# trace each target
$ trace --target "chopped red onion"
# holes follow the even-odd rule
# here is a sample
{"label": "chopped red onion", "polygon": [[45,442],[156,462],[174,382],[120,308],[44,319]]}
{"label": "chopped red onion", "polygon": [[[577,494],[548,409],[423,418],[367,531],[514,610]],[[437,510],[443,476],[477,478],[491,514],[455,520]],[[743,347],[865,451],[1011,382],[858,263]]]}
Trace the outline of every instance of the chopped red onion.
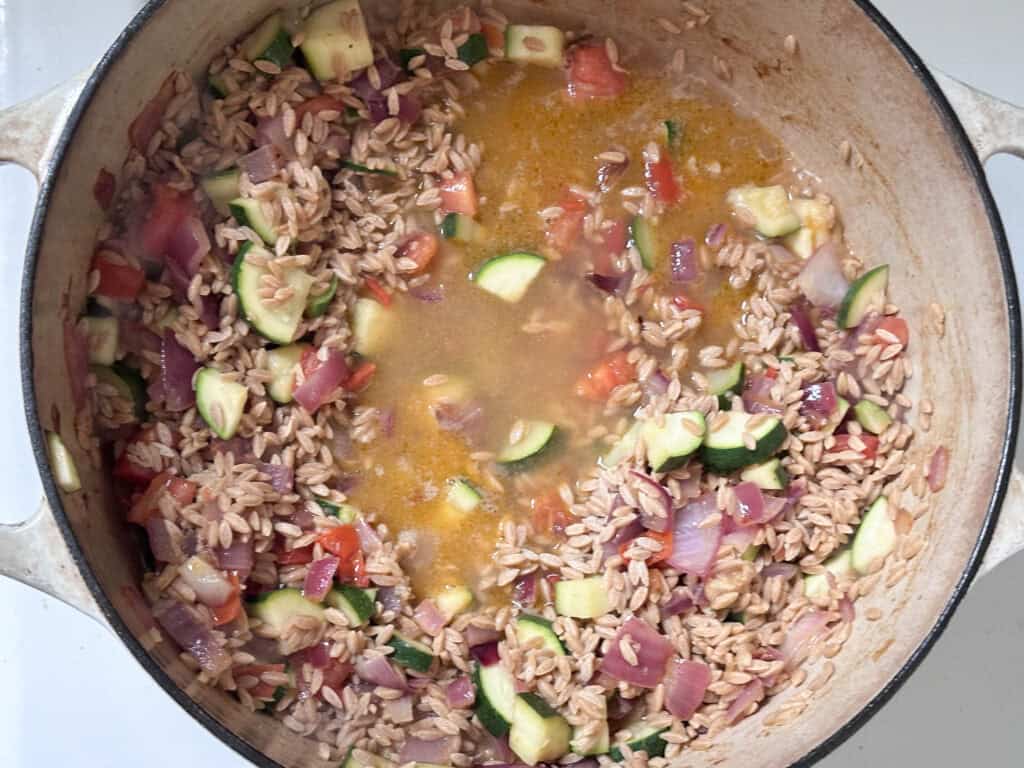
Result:
{"label": "chopped red onion", "polygon": [[330,590],[334,577],[340,563],[339,558],[328,555],[309,564],[303,586],[302,593],[305,598],[311,601],[321,602]]}
{"label": "chopped red onion", "polygon": [[332,151],[338,158],[345,157],[349,153],[351,146],[351,137],[346,133],[339,133],[335,132],[328,135],[320,146],[326,152]]}
{"label": "chopped red onion", "polygon": [[414,618],[417,624],[428,634],[432,636],[437,636],[442,632],[446,623],[446,619],[432,599],[428,598],[420,602],[414,612]]}
{"label": "chopped red onion", "polygon": [[[402,601],[397,589],[393,587],[384,587],[377,590],[376,601],[380,603],[382,612],[400,613],[402,608]],[[369,551],[366,540],[360,534],[361,545],[364,551]],[[359,527],[357,521],[356,527],[358,533]]]}
{"label": "chopped red onion", "polygon": [[720,223],[711,226],[708,230],[705,236],[705,243],[712,248],[718,248],[724,241],[726,230],[725,224]]}
{"label": "chopped red onion", "polygon": [[140,153],[145,156],[148,150],[149,143],[161,124],[167,107],[175,95],[175,76],[173,72],[163,82],[156,96],[146,103],[142,110],[130,124],[128,132],[132,146]]}
{"label": "chopped red onion", "polygon": [[200,319],[208,330],[217,330],[220,326],[220,316],[221,296],[213,294],[207,294],[200,297],[201,306]]}
{"label": "chopped red onion", "polygon": [[180,567],[179,572],[182,579],[196,594],[196,598],[209,607],[218,607],[223,605],[231,598],[234,588],[231,582],[224,576],[222,572],[200,557],[192,556]]}
{"label": "chopped red onion", "polygon": [[349,378],[350,372],[343,351],[333,349],[328,352],[326,360],[321,360],[315,370],[308,374],[304,382],[295,389],[293,394],[294,400],[310,413],[314,413],[320,406],[329,401],[331,397],[344,383]]}
{"label": "chopped red onion", "polygon": [[370,552],[375,551],[381,548],[382,544],[381,540],[371,525],[360,517],[354,523],[360,542],[361,547],[364,552]]}
{"label": "chopped red onion", "polygon": [[696,244],[692,237],[684,240],[675,242],[671,245],[670,256],[671,278],[674,283],[684,283],[699,280],[700,272]]}
{"label": "chopped red onion", "polygon": [[944,446],[940,446],[934,452],[929,462],[927,480],[930,491],[936,493],[944,488],[947,476],[949,464],[949,450]]}
{"label": "chopped red onion", "polygon": [[671,666],[665,680],[665,708],[674,716],[680,720],[688,720],[696,711],[703,702],[704,696],[711,681],[711,674],[707,665],[699,662],[681,660],[677,659]]}
{"label": "chopped red onion", "polygon": [[536,601],[538,572],[534,571],[527,574],[520,575],[515,581],[513,585],[512,596],[513,602],[523,608],[533,607]]}
{"label": "chopped red onion", "polygon": [[211,250],[211,244],[204,224],[198,216],[190,216],[183,219],[170,235],[164,254],[169,265],[173,263],[180,267],[189,280],[199,271],[202,260]]}
{"label": "chopped red onion", "polygon": [[192,379],[200,366],[189,351],[178,342],[170,329],[165,329],[161,347],[161,379],[165,407],[170,411],[183,411],[195,404],[195,395],[192,385]]}
{"label": "chopped red onion", "polygon": [[261,119],[258,124],[254,141],[257,147],[261,147],[271,145],[279,151],[284,159],[290,160],[296,157],[293,144],[286,134],[283,116],[279,114],[275,117]]}
{"label": "chopped red onion", "polygon": [[643,383],[645,394],[649,397],[657,397],[665,394],[668,390],[670,383],[669,379],[660,369],[656,369]]}
{"label": "chopped red onion", "polygon": [[[607,716],[610,721],[620,721],[625,720],[631,716],[636,708],[638,701],[636,698],[629,699],[624,697],[617,691],[609,699],[607,705]],[[611,688],[616,688],[617,684],[613,680]]]}
{"label": "chopped red onion", "polygon": [[617,183],[628,168],[629,164],[628,158],[624,158],[623,162],[604,162],[598,167],[597,176],[597,185],[599,190],[603,193],[609,192]]}
{"label": "chopped red onion", "polygon": [[421,285],[412,288],[408,290],[409,295],[417,299],[426,303],[439,303],[445,299],[445,293],[443,285],[433,286]]}
{"label": "chopped red onion", "polygon": [[653,479],[635,471],[630,471],[630,475],[637,481],[636,489],[638,497],[640,521],[646,529],[658,532],[665,532],[672,527],[673,519],[672,498],[664,487]]}
{"label": "chopped red onion", "polygon": [[413,709],[413,697],[409,694],[396,699],[386,700],[381,705],[383,715],[393,723],[398,724],[405,724],[413,722],[414,718]]}
{"label": "chopped red onion", "polygon": [[435,404],[430,408],[440,428],[445,431],[458,432],[468,432],[480,426],[483,415],[483,408],[477,403],[472,402],[464,403],[448,403],[444,402]]}
{"label": "chopped red onion", "polygon": [[771,522],[788,507],[791,501],[787,498],[775,496],[764,496],[765,508],[765,522]]}
{"label": "chopped red onion", "polygon": [[395,409],[391,407],[380,410],[378,422],[382,433],[386,438],[391,438],[394,434],[396,415]]}
{"label": "chopped red onion", "polygon": [[737,697],[731,703],[727,711],[726,716],[727,723],[730,725],[734,724],[745,717],[749,708],[752,704],[761,700],[764,696],[764,686],[761,680],[756,678],[744,686]]}
{"label": "chopped red onion", "polygon": [[755,526],[740,525],[729,515],[723,516],[722,525],[723,537],[720,546],[731,546],[737,553],[742,554],[751,546],[756,538],[759,528]]}
{"label": "chopped red onion", "polygon": [[837,411],[839,398],[832,380],[819,383],[811,384],[803,389],[803,397],[800,410],[802,414],[819,427],[827,423]]}
{"label": "chopped red onion", "polygon": [[400,752],[398,760],[399,764],[412,763],[429,763],[435,765],[449,765],[457,743],[457,737],[451,736],[447,736],[430,741],[415,737],[408,737],[405,742]]}
{"label": "chopped red onion", "polygon": [[[664,678],[668,661],[673,652],[673,647],[670,641],[641,619],[633,617],[624,623],[615,637],[610,643],[607,651],[602,659],[600,669],[615,679],[645,688],[655,688]],[[621,644],[628,639],[636,656],[637,664],[632,664],[622,655]]]}
{"label": "chopped red onion", "polygon": [[400,121],[407,124],[411,124],[416,122],[422,114],[422,106],[419,100],[415,95],[409,94],[403,94],[399,96],[399,111],[397,116]]}
{"label": "chopped red onion", "polygon": [[495,629],[489,629],[480,627],[470,624],[463,632],[467,647],[472,648],[476,646],[490,643],[494,643],[502,637],[502,633]]}
{"label": "chopped red onion", "polygon": [[273,144],[266,144],[238,159],[238,165],[241,170],[246,173],[250,181],[255,184],[261,183],[273,178],[279,173],[282,167],[280,150]]}
{"label": "chopped red onion", "polygon": [[668,601],[660,606],[660,614],[662,619],[687,613],[694,607],[694,600],[687,590],[681,589],[673,592]]}
{"label": "chopped red onion", "polygon": [[736,502],[736,509],[732,516],[736,523],[742,526],[756,525],[765,522],[767,518],[765,502],[761,489],[753,482],[746,481],[738,484],[732,489]]}
{"label": "chopped red onion", "polygon": [[[189,529],[184,535],[182,539],[181,548],[184,556],[189,557],[196,554],[199,550],[198,533],[196,529]],[[221,567],[218,562],[218,567]]]}
{"label": "chopped red onion", "polygon": [[789,307],[792,321],[797,328],[805,348],[811,352],[821,352],[815,329],[808,312],[808,308],[804,302],[796,302]]}
{"label": "chopped red onion", "polygon": [[233,539],[231,545],[227,548],[215,547],[213,551],[218,567],[226,571],[236,571],[240,580],[244,582],[247,578],[252,569],[254,560],[253,549],[253,543],[251,539],[245,540],[236,535]]}
{"label": "chopped red onion", "polygon": [[126,318],[119,318],[118,324],[119,328],[119,336],[125,348],[137,353],[141,351],[146,351],[159,354],[161,347],[161,337],[151,331],[138,321]]}
{"label": "chopped red onion", "polygon": [[260,473],[269,477],[273,490],[281,494],[291,493],[294,486],[294,473],[292,468],[283,464],[266,462],[258,462],[256,466]]}
{"label": "chopped red onion", "polygon": [[369,659],[362,657],[358,658],[355,663],[355,673],[364,680],[382,687],[398,690],[407,690],[407,685],[405,679],[391,664],[385,656],[376,656]]}
{"label": "chopped red onion", "polygon": [[324,669],[330,664],[332,660],[330,656],[330,641],[325,640],[315,645],[303,649],[295,653],[290,656],[291,661],[299,665],[307,663],[318,669]]}
{"label": "chopped red onion", "polygon": [[780,651],[786,662],[787,668],[792,668],[799,664],[806,656],[815,639],[824,631],[828,623],[828,614],[820,610],[813,610],[804,614],[788,629]]}
{"label": "chopped red onion", "polygon": [[570,763],[560,764],[562,768],[598,768],[600,764],[597,758],[589,757],[591,758],[583,758]]}
{"label": "chopped red onion", "polygon": [[839,600],[838,606],[840,617],[843,622],[852,624],[855,619],[855,609],[852,601],[849,598],[845,597]]}
{"label": "chopped red onion", "polygon": [[449,706],[456,709],[467,709],[472,707],[475,702],[475,690],[472,681],[468,675],[461,675],[449,684],[446,689],[446,698]]}
{"label": "chopped red onion", "polygon": [[750,414],[763,413],[768,413],[776,415],[782,415],[784,411],[783,406],[771,398],[771,391],[775,383],[773,379],[761,374],[757,374],[746,378],[742,395],[745,410]]}
{"label": "chopped red onion", "polygon": [[666,563],[680,571],[704,577],[711,569],[716,557],[721,541],[723,532],[721,523],[704,527],[699,526],[707,517],[718,512],[717,502],[714,493],[707,493],[677,511],[674,526],[673,551]]}
{"label": "chopped red onion", "polygon": [[300,504],[293,507],[293,509],[287,520],[305,531],[311,530],[315,525],[313,513],[306,504]]}
{"label": "chopped red onion", "polygon": [[213,677],[217,677],[232,665],[232,656],[217,643],[209,628],[203,625],[191,609],[178,602],[168,600],[157,603],[153,610],[154,617],[167,634],[184,650],[190,653],[199,664],[201,668]]}
{"label": "chopped red onion", "polygon": [[766,566],[761,573],[763,579],[767,579],[781,576],[787,581],[797,575],[799,571],[798,566],[792,563],[780,562],[776,562]]}
{"label": "chopped red onion", "polygon": [[500,662],[500,658],[497,641],[493,642],[476,645],[470,647],[470,653],[482,666],[491,666]]}
{"label": "chopped red onion", "polygon": [[147,519],[145,525],[150,549],[155,559],[162,563],[179,563],[185,558],[182,548],[177,544],[172,536],[166,520],[157,513]]}
{"label": "chopped red onion", "polygon": [[829,241],[820,248],[808,259],[796,281],[802,292],[813,305],[819,307],[838,307],[847,293],[849,285],[843,273],[838,253],[834,241]]}

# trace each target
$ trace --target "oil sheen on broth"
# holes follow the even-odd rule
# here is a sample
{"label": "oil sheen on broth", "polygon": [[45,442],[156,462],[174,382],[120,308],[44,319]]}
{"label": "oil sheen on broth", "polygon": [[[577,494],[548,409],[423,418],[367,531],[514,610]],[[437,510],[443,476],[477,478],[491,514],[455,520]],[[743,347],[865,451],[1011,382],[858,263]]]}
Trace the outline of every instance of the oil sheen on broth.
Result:
{"label": "oil sheen on broth", "polygon": [[[601,431],[623,426],[630,412],[587,401],[574,393],[578,379],[605,355],[608,342],[600,293],[582,277],[590,270],[585,256],[549,262],[521,301],[510,305],[476,287],[467,277],[489,256],[520,249],[556,257],[546,246],[541,210],[559,203],[570,184],[593,190],[601,152],[616,149],[626,152],[631,162],[615,189],[604,197],[605,216],[629,217],[619,206],[619,188],[643,185],[642,150],[669,118],[683,126],[683,138],[673,162],[686,194],[683,203],[668,210],[656,223],[656,281],[668,287],[668,250],[673,241],[691,237],[700,242],[708,228],[729,218],[724,198],[729,188],[745,183],[763,184],[780,171],[781,149],[755,120],[741,117],[720,101],[672,98],[660,81],[635,75],[629,90],[618,99],[569,102],[561,72],[495,63],[480,74],[481,88],[466,100],[461,130],[484,151],[475,180],[481,204],[478,218],[486,237],[470,246],[445,242],[433,268],[429,288],[444,299],[433,303],[398,293],[389,310],[397,322],[377,360],[377,375],[362,400],[391,414],[391,434],[359,448],[347,470],[358,476],[350,497],[357,506],[375,513],[394,530],[415,533],[419,550],[409,568],[418,594],[431,594],[453,584],[473,585],[490,560],[501,520],[529,518],[529,498],[577,480],[608,447],[597,439]],[[563,439],[551,456],[517,476],[496,471],[499,487],[477,468],[471,453],[498,451],[519,419],[542,419],[559,424]],[[686,286],[686,296],[704,309],[704,322],[695,344],[725,343],[746,298],[718,280],[712,269],[700,284]],[[467,434],[440,429],[431,406],[441,400],[468,403],[481,413]],[[450,479],[466,478],[483,491],[486,502],[468,515],[455,514],[445,502]]]}

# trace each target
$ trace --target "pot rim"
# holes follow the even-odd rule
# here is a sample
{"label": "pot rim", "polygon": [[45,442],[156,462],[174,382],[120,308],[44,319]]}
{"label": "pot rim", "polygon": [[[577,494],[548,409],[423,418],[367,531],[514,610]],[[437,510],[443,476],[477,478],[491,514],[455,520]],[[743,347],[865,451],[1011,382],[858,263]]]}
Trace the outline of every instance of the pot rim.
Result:
{"label": "pot rim", "polygon": [[[141,28],[145,26],[167,0],[148,0],[108,49],[88,79],[54,147],[51,165],[41,183],[26,248],[19,313],[20,357],[23,396],[30,441],[46,497],[73,560],[111,628],[147,673],[191,716],[217,738],[260,768],[282,768],[281,765],[232,732],[184,692],[144,649],[121,618],[85,558],[69,522],[50,467],[34,387],[33,321],[32,310],[39,250],[54,185],[80,121],[109,70]],[[870,0],[851,0],[901,54],[926,91],[943,122],[948,135],[965,164],[984,206],[999,258],[1009,322],[1010,370],[1008,414],[994,487],[978,539],[950,597],[925,637],[888,683],[861,710],[789,768],[809,768],[843,744],[882,708],[919,666],[947,626],[977,572],[992,537],[1008,487],[1020,418],[1022,341],[1019,299],[1012,260],[1003,225],[980,161],[956,113],[920,57]]]}

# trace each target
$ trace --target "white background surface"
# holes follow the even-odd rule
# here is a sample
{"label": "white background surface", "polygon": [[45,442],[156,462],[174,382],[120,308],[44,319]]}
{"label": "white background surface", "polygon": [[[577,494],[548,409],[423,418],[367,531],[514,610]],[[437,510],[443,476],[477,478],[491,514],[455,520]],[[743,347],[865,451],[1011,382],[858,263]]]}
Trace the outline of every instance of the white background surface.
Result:
{"label": "white background surface", "polygon": [[[148,677],[118,641],[72,609],[10,581],[0,580],[0,768],[38,768],[62,765],[89,768],[141,765],[153,768],[241,767],[248,764],[196,724]],[[1007,563],[973,589],[930,657],[889,705],[852,739],[821,764],[825,768],[861,768],[865,766],[1021,766],[1024,703],[1019,692],[1024,678],[1024,554]],[[99,58],[137,8],[136,0],[0,0],[0,109],[61,82]],[[875,0],[880,8],[930,64],[1008,100],[1024,104],[1020,43],[1024,35],[1024,4],[1019,0]],[[37,505],[41,492],[24,427],[17,355],[17,316],[22,257],[35,191],[31,176],[17,168],[0,168],[0,329],[0,393],[0,485],[7,503],[0,508],[1,522],[14,522],[27,516]],[[1024,255],[1024,163],[1002,156],[989,163],[988,171],[1015,253]]]}

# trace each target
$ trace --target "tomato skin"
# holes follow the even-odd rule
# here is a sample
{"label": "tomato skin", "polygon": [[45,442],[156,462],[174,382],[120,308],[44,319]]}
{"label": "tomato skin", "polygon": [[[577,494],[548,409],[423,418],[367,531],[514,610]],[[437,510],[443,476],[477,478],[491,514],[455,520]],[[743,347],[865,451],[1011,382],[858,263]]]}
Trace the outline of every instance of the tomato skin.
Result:
{"label": "tomato skin", "polygon": [[233,589],[231,597],[222,605],[212,609],[211,613],[215,626],[222,626],[230,623],[236,619],[242,612],[241,593],[239,580],[236,574],[232,573],[228,577],[232,583]]}
{"label": "tomato skin", "polygon": [[490,51],[501,51],[504,55],[505,41],[505,35],[501,27],[496,24],[485,21],[481,23],[481,31],[484,36]]}
{"label": "tomato skin", "polygon": [[535,531],[541,536],[549,531],[561,536],[572,520],[565,503],[557,491],[551,490],[530,499],[531,519]]}
{"label": "tomato skin", "polygon": [[353,664],[349,662],[341,662],[335,661],[323,669],[323,685],[331,688],[336,691],[340,691],[351,676],[354,670]]}
{"label": "tomato skin", "polygon": [[376,301],[385,307],[390,307],[392,303],[393,299],[392,295],[385,289],[381,283],[374,278],[367,276],[364,280],[368,290]]}
{"label": "tomato skin", "polygon": [[682,311],[691,310],[695,310],[700,312],[704,312],[703,307],[698,303],[684,294],[678,294],[672,298],[672,303]]}
{"label": "tomato skin", "polygon": [[883,339],[877,335],[878,330],[883,330],[891,334],[896,337],[901,345],[906,348],[909,342],[909,328],[907,322],[903,318],[894,316],[885,316],[878,324],[875,331],[875,344],[888,344],[892,342]]}
{"label": "tomato skin", "polygon": [[667,155],[663,155],[659,159],[655,160],[645,157],[644,164],[644,177],[646,186],[657,201],[667,205],[673,205],[679,202],[681,195],[679,184],[675,177],[671,161]]}
{"label": "tomato skin", "polygon": [[193,213],[194,208],[191,197],[162,184],[156,184],[153,188],[153,198],[149,213],[142,227],[142,241],[144,249],[150,257],[158,258],[164,255],[177,229],[186,218]]}
{"label": "tomato skin", "polygon": [[[867,434],[862,434],[858,436],[865,448],[862,454],[866,460],[873,460],[877,455],[879,444],[879,438],[873,435]],[[850,445],[852,436],[848,434],[839,434],[834,436],[835,444],[831,451],[837,453],[849,450],[854,450]]]}
{"label": "tomato skin", "polygon": [[306,100],[294,108],[296,116],[297,124],[301,124],[306,114],[311,114],[315,115],[325,111],[335,111],[344,113],[346,105],[342,101],[334,97],[327,95],[321,95]]}
{"label": "tomato skin", "polygon": [[275,554],[278,565],[302,565],[312,562],[313,556],[313,545],[289,550],[285,550],[283,539],[275,542],[273,550]]}
{"label": "tomato skin", "polygon": [[158,472],[147,467],[142,467],[134,462],[128,457],[127,452],[123,452],[115,463],[113,470],[114,477],[133,485],[147,485],[157,476]]}
{"label": "tomato skin", "polygon": [[587,213],[588,205],[585,200],[567,190],[559,204],[563,212],[555,219],[548,223],[546,230],[546,237],[548,245],[563,256],[567,255],[576,243],[582,233],[584,219]]}
{"label": "tomato skin", "polygon": [[178,477],[167,472],[161,472],[153,478],[146,490],[133,504],[128,514],[127,521],[144,526],[147,520],[159,511],[159,499],[165,491],[169,493],[179,505],[184,506],[191,503],[195,498],[197,488],[196,484]]}
{"label": "tomato skin", "polygon": [[619,96],[626,90],[628,83],[625,73],[617,71],[613,66],[604,45],[585,44],[576,46],[569,52],[568,94],[573,99],[613,98]]}
{"label": "tomato skin", "polygon": [[95,290],[95,294],[118,300],[135,300],[143,289],[146,283],[145,273],[141,270],[125,264],[120,264],[98,255],[93,261],[92,268],[99,273],[99,281]]}
{"label": "tomato skin", "polygon": [[597,402],[604,402],[616,387],[634,380],[636,376],[636,368],[628,359],[628,353],[624,350],[620,350],[599,363],[579,380],[576,387],[576,394],[586,399]]}
{"label": "tomato skin", "polygon": [[440,243],[438,236],[430,232],[417,232],[407,237],[399,249],[398,257],[411,259],[416,264],[415,268],[404,272],[410,275],[419,275],[426,271],[439,251]]}
{"label": "tomato skin", "polygon": [[377,369],[376,364],[371,362],[362,362],[355,370],[345,384],[345,388],[351,392],[358,392],[366,388],[369,384]]}
{"label": "tomato skin", "polygon": [[[648,565],[656,564],[665,560],[672,555],[674,537],[672,529],[667,530],[669,531],[661,532],[646,530],[640,536],[653,539],[661,544],[661,549],[646,560]],[[619,548],[619,554],[623,557],[634,541],[630,540],[622,543]]]}
{"label": "tomato skin", "polygon": [[446,213],[459,213],[474,217],[478,211],[478,200],[473,178],[468,172],[460,172],[442,182],[441,187],[441,210]]}

